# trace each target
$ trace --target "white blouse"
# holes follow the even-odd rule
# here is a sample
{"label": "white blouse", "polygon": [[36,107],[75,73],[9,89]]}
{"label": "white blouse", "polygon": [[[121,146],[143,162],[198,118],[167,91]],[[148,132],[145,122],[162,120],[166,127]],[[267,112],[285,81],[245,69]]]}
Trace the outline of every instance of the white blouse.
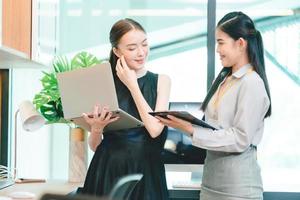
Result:
{"label": "white blouse", "polygon": [[[197,126],[194,126],[194,132],[192,138],[193,145],[210,150],[228,152],[242,152],[248,148],[251,144],[257,146],[261,140],[264,126],[264,117],[269,107],[270,103],[263,81],[257,73],[253,69],[251,65],[247,64],[234,73],[232,75],[223,87],[223,94],[219,94],[220,86],[208,104],[205,113],[205,121],[220,129],[214,131],[210,129]],[[221,85],[226,81],[224,80],[220,85]]]}

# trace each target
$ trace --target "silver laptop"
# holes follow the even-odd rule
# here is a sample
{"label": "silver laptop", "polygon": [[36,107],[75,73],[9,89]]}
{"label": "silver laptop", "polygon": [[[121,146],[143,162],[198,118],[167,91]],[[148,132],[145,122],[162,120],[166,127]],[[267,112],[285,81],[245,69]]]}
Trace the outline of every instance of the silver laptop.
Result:
{"label": "silver laptop", "polygon": [[117,115],[121,117],[117,121],[113,122],[105,127],[104,131],[108,131],[117,130],[140,127],[144,125],[142,122],[119,108],[118,101],[111,69],[110,63],[102,63],[91,67],[78,69],[57,74],[58,83],[63,109],[65,119],[72,121],[77,125],[89,131],[90,131],[90,126],[85,121],[82,116],[82,113],[92,112],[96,104],[100,104],[100,106],[109,106],[110,111],[113,111],[113,117]]}

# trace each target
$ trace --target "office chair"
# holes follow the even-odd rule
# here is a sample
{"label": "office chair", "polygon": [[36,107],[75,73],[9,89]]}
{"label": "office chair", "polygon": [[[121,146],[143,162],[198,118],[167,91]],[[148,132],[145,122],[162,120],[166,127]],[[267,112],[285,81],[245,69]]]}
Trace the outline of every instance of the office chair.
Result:
{"label": "office chair", "polygon": [[66,195],[58,194],[44,193],[39,200],[111,200],[105,197],[99,197],[87,195],[77,195],[79,194],[73,195]]}
{"label": "office chair", "polygon": [[129,174],[131,175],[127,175],[120,178],[119,180],[115,185],[109,195],[109,199],[114,200],[128,200],[132,192],[137,184],[141,179],[144,176],[141,174]]}

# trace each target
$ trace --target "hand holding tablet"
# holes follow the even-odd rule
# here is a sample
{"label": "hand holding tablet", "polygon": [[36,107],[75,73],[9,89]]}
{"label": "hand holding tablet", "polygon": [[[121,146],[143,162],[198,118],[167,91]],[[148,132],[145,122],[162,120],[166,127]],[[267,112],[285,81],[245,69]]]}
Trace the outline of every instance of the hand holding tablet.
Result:
{"label": "hand holding tablet", "polygon": [[200,119],[197,118],[188,112],[184,111],[162,111],[160,112],[149,112],[149,114],[153,116],[157,116],[168,119],[167,115],[171,115],[178,118],[189,122],[195,125],[197,125],[205,128],[209,128],[213,130],[217,130],[217,128]]}

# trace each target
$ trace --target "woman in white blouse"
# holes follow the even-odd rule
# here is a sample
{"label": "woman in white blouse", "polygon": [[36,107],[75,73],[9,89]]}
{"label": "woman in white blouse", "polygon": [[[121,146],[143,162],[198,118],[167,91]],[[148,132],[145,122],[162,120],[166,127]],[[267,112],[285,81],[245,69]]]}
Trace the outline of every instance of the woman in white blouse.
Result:
{"label": "woman in white blouse", "polygon": [[201,107],[205,114],[205,121],[219,128],[218,130],[213,130],[206,128],[195,126],[188,122],[169,115],[169,119],[165,119],[158,117],[163,124],[179,129],[189,134],[192,138],[193,145],[207,149],[207,156],[205,161],[200,198],[202,200],[224,200],[263,199],[263,190],[260,169],[257,162],[256,155],[256,147],[260,142],[262,137],[265,118],[271,115],[271,104],[269,87],[265,71],[263,51],[263,44],[261,34],[255,27],[253,22],[248,16],[241,12],[232,12],[227,14],[219,21],[216,29],[217,51],[220,57],[223,68],[214,82],[205,99]]}

